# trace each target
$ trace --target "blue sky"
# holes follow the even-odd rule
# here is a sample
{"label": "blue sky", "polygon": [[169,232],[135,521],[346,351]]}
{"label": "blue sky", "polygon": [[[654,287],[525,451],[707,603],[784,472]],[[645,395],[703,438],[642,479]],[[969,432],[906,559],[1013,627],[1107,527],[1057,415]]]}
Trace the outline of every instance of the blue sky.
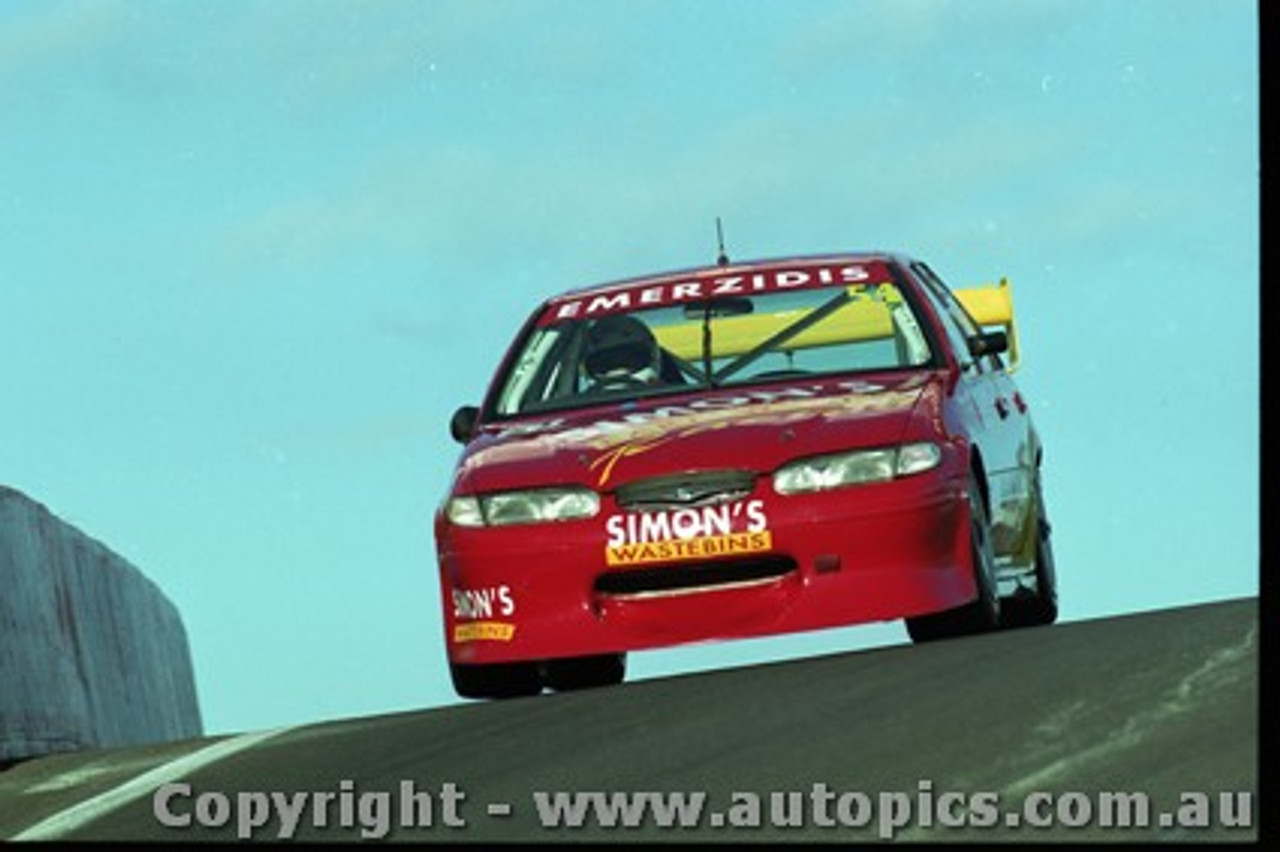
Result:
{"label": "blue sky", "polygon": [[[457,405],[477,401],[511,336],[539,298],[573,286],[714,260],[717,215],[734,258],[872,248],[900,249],[924,258],[954,287],[1011,278],[1025,363],[1017,375],[1042,435],[1064,620],[1072,621],[1257,594],[1259,577],[1259,236],[1258,11],[1246,0],[387,0],[5,0],[0,22],[0,478],[134,562],[180,607],[188,627],[207,730],[217,733],[453,704],[444,661],[431,521],[458,454],[446,426]],[[894,623],[632,655],[632,678],[906,642]]]}

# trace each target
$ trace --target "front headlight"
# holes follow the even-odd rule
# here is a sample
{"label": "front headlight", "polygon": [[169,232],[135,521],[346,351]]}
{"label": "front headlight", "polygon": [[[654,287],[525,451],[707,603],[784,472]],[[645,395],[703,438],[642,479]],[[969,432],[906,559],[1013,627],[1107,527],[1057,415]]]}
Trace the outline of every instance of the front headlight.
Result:
{"label": "front headlight", "polygon": [[898,477],[916,474],[932,469],[940,463],[942,455],[937,444],[922,442],[893,447],[854,451],[802,459],[779,468],[773,475],[773,486],[778,493],[786,495],[812,492],[853,485],[887,481]]}
{"label": "front headlight", "polygon": [[595,492],[580,488],[545,488],[519,491],[501,492],[486,495],[453,497],[447,503],[445,513],[450,521],[461,526],[476,527],[549,522],[593,517],[599,510],[599,497]]}

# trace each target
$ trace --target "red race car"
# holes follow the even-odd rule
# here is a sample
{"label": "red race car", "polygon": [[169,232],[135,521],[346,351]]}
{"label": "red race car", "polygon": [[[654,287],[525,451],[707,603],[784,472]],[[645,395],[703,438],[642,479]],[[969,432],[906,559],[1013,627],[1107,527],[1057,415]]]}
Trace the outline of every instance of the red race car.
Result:
{"label": "red race car", "polygon": [[897,253],[871,252],[730,263],[631,279],[557,295],[535,309],[500,365],[481,407],[462,406],[451,420],[451,434],[464,445],[451,488],[435,519],[446,645],[454,689],[465,698],[492,698],[612,684],[624,679],[626,652],[690,642],[770,635],[902,618],[914,642],[1056,620],[1056,582],[1040,476],[1041,445],[1012,374],[1018,357],[1008,282],[953,292],[923,262]]}

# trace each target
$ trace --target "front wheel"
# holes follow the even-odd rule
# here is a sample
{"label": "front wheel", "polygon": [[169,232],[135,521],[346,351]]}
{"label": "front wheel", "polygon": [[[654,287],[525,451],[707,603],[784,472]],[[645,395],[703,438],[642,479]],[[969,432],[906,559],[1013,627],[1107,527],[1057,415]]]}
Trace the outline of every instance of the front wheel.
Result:
{"label": "front wheel", "polygon": [[614,653],[581,657],[548,660],[544,665],[543,679],[546,685],[554,691],[569,691],[615,685],[624,681],[626,654]]}
{"label": "front wheel", "polygon": [[970,553],[978,595],[973,601],[953,609],[905,619],[910,638],[916,643],[985,632],[997,629],[1001,622],[1001,606],[995,574],[994,559],[986,506],[976,479],[971,476],[968,486],[968,500],[970,508]]}
{"label": "front wheel", "polygon": [[536,695],[542,691],[542,682],[538,664],[531,662],[514,663],[472,664],[450,663],[450,673],[455,691],[460,697],[475,699],[497,699]]}

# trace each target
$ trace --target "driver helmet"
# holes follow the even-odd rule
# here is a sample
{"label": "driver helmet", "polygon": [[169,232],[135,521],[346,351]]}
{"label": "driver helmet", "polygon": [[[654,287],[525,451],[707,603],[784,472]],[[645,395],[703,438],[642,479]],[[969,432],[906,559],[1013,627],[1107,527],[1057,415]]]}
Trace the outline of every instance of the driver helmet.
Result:
{"label": "driver helmet", "polygon": [[619,381],[642,384],[654,383],[659,377],[661,352],[654,335],[644,323],[630,315],[606,315],[595,321],[586,334],[584,368],[595,384],[611,384]]}

